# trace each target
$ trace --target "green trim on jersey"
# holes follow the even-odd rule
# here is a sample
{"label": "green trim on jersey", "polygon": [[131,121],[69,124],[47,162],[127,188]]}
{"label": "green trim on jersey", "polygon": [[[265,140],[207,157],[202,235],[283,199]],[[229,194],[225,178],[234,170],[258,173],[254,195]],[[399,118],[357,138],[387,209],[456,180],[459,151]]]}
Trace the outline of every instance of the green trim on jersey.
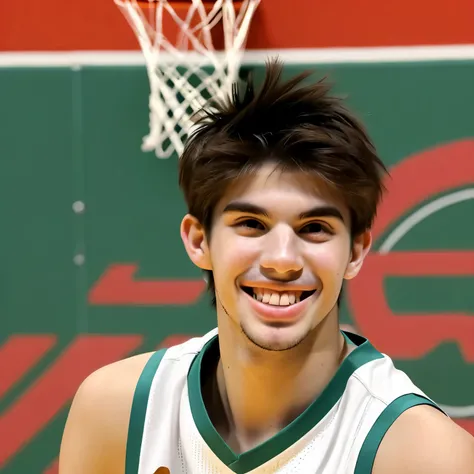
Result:
{"label": "green trim on jersey", "polygon": [[134,394],[131,410],[127,440],[126,453],[125,474],[137,474],[139,466],[140,454],[149,395],[151,387],[155,374],[166,351],[165,348],[154,353],[147,362],[139,378]]}
{"label": "green trim on jersey", "polygon": [[201,372],[203,358],[208,351],[215,351],[218,355],[218,341],[217,336],[208,341],[192,363],[188,375],[188,386],[190,406],[194,422],[202,437],[218,458],[233,471],[238,474],[243,474],[256,468],[277,456],[296,442],[318,424],[334,406],[344,393],[347,383],[353,372],[366,363],[384,357],[365,338],[349,333],[345,333],[346,337],[358,347],[351,352],[342,363],[335,375],[320,395],[307,409],[285,428],[267,441],[256,447],[239,455],[235,454],[221,437],[212,424],[205,407],[201,391]]}
{"label": "green trim on jersey", "polygon": [[362,445],[357,461],[354,474],[371,474],[376,455],[380,444],[386,433],[391,426],[401,414],[410,408],[420,405],[430,405],[439,409],[434,402],[420,395],[411,393],[400,396],[389,404],[379,416],[374,424],[371,428]]}

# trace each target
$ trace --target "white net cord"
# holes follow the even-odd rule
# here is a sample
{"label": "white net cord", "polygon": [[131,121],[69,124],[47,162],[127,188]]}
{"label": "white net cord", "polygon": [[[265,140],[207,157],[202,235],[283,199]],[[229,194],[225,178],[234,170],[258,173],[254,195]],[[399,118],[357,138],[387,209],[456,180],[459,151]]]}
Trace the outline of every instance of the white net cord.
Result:
{"label": "white net cord", "polygon": [[[142,151],[154,151],[158,158],[168,158],[175,153],[182,154],[184,142],[193,126],[192,116],[203,107],[209,98],[221,98],[230,94],[233,83],[237,80],[250,24],[260,0],[243,0],[237,14],[233,0],[214,0],[211,10],[207,12],[202,0],[193,0],[189,2],[189,8],[184,18],[180,17],[168,0],[158,0],[150,1],[148,16],[137,0],[115,0],[136,34],[145,59],[150,86],[149,107],[150,111],[149,126],[149,133],[143,140]],[[165,14],[178,26],[179,34],[175,42],[163,34],[163,18]],[[215,51],[211,30],[222,22],[224,45],[224,51]]]}

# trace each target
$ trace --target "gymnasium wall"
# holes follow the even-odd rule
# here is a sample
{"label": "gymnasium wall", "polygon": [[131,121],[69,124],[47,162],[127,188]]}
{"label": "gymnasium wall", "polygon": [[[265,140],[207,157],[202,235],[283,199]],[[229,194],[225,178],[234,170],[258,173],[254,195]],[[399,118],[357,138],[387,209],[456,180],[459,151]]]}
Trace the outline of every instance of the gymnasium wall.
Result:
{"label": "gymnasium wall", "polygon": [[[91,66],[11,65],[29,51],[63,51],[63,60],[70,50],[137,49],[125,23],[108,2],[83,1],[66,14],[63,2],[40,4],[9,3],[0,7],[0,69],[0,208],[1,213],[0,356],[0,470],[6,474],[56,474],[60,438],[70,401],[80,382],[96,368],[129,355],[168,345],[211,329],[215,323],[200,273],[188,262],[177,230],[185,208],[177,186],[176,158],[161,161],[139,149],[148,125],[148,83],[143,65]],[[392,62],[318,64],[317,69],[330,77],[365,122],[393,176],[374,229],[375,244],[360,276],[347,288],[341,321],[353,324],[413,378],[415,382],[474,434],[474,120],[474,59],[454,61]],[[467,29],[468,5],[461,2],[452,14],[458,28],[440,28],[443,12],[431,10],[431,21],[426,20],[427,7],[380,7],[376,1],[368,11],[345,5],[345,22],[337,10],[313,13],[314,36],[283,34],[281,19],[286,11],[264,8],[261,20],[262,30],[251,37],[251,48],[398,45],[415,44],[474,43],[473,32]],[[289,65],[287,75],[315,65],[310,63]],[[260,82],[263,71],[261,64],[248,65]],[[406,37],[401,39],[398,22],[406,21]],[[274,38],[271,27],[280,17],[280,31]],[[270,12],[280,11],[278,18],[268,21]],[[106,24],[114,39],[101,33]]]}
{"label": "gymnasium wall", "polygon": [[[250,33],[248,45],[249,49],[286,48],[348,47],[472,44],[474,40],[472,21],[474,14],[474,3],[470,0],[444,0],[433,2],[429,0],[399,0],[395,2],[382,2],[378,0],[321,2],[312,0],[271,1],[262,0],[258,9],[255,26]],[[82,0],[71,2],[60,0],[49,0],[41,2],[21,2],[5,1],[0,4],[0,50],[11,51],[132,50],[137,48],[137,43],[127,24],[118,13],[112,0]]]}

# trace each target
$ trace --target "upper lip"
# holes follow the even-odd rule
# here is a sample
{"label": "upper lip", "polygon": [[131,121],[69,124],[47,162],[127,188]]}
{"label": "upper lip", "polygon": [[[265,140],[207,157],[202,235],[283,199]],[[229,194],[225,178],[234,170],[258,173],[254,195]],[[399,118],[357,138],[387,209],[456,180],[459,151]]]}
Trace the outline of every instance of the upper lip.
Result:
{"label": "upper lip", "polygon": [[289,283],[287,284],[279,282],[243,282],[239,286],[254,288],[267,289],[276,291],[281,292],[286,292],[309,291],[314,291],[318,289],[313,286],[304,285],[300,285]]}

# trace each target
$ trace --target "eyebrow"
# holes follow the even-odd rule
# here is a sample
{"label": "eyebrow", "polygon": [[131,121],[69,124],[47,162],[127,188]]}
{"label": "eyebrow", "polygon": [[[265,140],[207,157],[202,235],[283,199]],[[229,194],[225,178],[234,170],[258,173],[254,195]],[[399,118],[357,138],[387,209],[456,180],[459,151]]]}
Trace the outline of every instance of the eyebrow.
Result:
{"label": "eyebrow", "polygon": [[223,213],[231,212],[235,212],[246,213],[263,216],[269,217],[269,213],[262,207],[250,203],[239,201],[235,201],[228,204],[224,209]]}
{"label": "eyebrow", "polygon": [[342,223],[344,220],[342,214],[336,207],[332,206],[317,206],[305,212],[304,212],[299,215],[299,219],[302,220],[310,218],[327,217],[331,217],[339,219]]}
{"label": "eyebrow", "polygon": [[[304,212],[299,215],[299,220],[302,220],[310,218],[333,217],[338,219],[342,222],[345,222],[341,213],[335,206],[316,206]],[[265,217],[269,217],[269,212],[263,207],[246,202],[235,201],[228,204],[224,209],[223,213],[233,212],[247,213]]]}

